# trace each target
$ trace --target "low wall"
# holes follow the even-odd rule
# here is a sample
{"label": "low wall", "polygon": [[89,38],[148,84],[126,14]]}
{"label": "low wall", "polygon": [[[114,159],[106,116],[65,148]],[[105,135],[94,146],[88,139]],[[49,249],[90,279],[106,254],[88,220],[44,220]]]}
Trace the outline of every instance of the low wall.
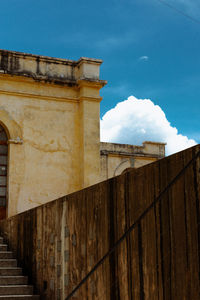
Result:
{"label": "low wall", "polygon": [[[158,300],[171,299],[199,299],[200,291],[199,273],[200,269],[200,166],[200,157],[193,159],[200,149],[199,145],[146,166],[131,171],[80,191],[0,222],[0,229],[14,251],[21,265],[29,276],[31,282],[35,285],[36,291],[42,295],[41,299],[64,299],[80,281],[135,221],[136,223],[134,228],[114,251],[87,280],[71,299],[104,299],[108,300],[121,299],[125,300],[134,299],[153,299]],[[145,213],[144,212],[156,199],[157,203]]]}

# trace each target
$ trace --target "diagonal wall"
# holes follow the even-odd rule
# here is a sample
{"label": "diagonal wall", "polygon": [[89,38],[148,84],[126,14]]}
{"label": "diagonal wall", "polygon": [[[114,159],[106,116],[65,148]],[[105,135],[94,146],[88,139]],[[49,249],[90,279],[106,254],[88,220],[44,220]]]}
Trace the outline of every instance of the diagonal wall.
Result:
{"label": "diagonal wall", "polygon": [[[103,299],[107,300],[120,299],[126,300],[135,299],[153,299],[157,300],[168,299],[199,299],[200,291],[200,227],[200,155],[195,157],[200,150],[199,145],[146,166],[131,171],[57,200],[0,222],[0,228],[4,235],[9,241],[22,265],[31,278],[38,292],[42,295],[42,299],[64,299],[80,281],[135,221],[137,225],[115,250],[88,279],[71,299]],[[157,203],[139,219],[142,214],[156,199]]]}

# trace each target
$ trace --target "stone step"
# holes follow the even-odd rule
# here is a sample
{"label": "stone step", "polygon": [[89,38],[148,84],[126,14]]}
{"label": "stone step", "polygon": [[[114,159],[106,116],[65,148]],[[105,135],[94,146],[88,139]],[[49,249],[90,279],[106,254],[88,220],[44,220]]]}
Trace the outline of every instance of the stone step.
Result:
{"label": "stone step", "polygon": [[0,295],[32,295],[33,293],[33,287],[28,285],[10,285],[4,286],[0,285]]}
{"label": "stone step", "polygon": [[3,295],[1,296],[0,294],[0,300],[16,300],[14,299],[21,300],[39,300],[40,298],[40,296],[36,295],[9,295],[5,296],[7,295]]}
{"label": "stone step", "polygon": [[17,265],[17,260],[15,259],[0,259],[0,267],[16,267]]}
{"label": "stone step", "polygon": [[7,251],[7,245],[5,244],[1,244],[0,242],[0,251]]}
{"label": "stone step", "polygon": [[13,258],[13,252],[9,251],[0,251],[0,259],[4,259],[4,258],[8,259]]}
{"label": "stone step", "polygon": [[28,281],[28,277],[24,276],[0,276],[0,286],[3,285],[27,285]]}
{"label": "stone step", "polygon": [[22,273],[22,269],[17,267],[12,267],[14,268],[10,267],[11,268],[7,267],[0,267],[0,276],[14,276],[21,275]]}
{"label": "stone step", "polygon": [[28,281],[28,277],[26,276],[22,276],[22,269],[17,267],[17,260],[12,258],[14,257],[12,252],[7,250],[8,246],[4,242],[3,238],[1,236],[0,238],[0,300],[6,299],[8,300],[12,300],[16,299],[21,300],[39,300],[40,296],[37,295],[33,295],[33,286],[27,285]]}

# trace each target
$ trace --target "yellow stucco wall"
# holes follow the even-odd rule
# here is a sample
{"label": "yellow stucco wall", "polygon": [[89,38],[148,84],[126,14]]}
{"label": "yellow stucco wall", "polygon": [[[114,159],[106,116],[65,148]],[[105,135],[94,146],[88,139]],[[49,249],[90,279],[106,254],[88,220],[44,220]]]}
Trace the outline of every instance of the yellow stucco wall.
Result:
{"label": "yellow stucco wall", "polygon": [[99,95],[99,90],[107,82],[99,80],[99,67],[102,61],[82,58],[77,62],[5,51],[0,50],[0,122],[5,128],[9,138],[8,201],[8,216],[18,213],[75,191],[99,181],[100,164],[99,147],[99,103],[101,99]]}
{"label": "yellow stucco wall", "polygon": [[107,82],[99,79],[99,67],[103,61],[96,59],[81,58],[77,61],[59,59],[9,51],[0,50],[0,124],[6,129],[9,147],[7,183],[7,216],[11,216],[76,191],[105,179],[121,174],[126,169],[132,167],[139,167],[165,156],[165,146],[161,143],[146,142],[141,146],[124,145],[107,143],[100,143],[99,130],[99,109],[101,98],[98,92]]}

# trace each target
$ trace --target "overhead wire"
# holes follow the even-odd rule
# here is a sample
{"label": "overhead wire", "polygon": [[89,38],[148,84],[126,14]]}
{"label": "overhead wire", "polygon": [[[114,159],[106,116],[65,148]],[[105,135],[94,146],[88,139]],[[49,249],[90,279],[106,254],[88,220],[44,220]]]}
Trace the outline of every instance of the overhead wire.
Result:
{"label": "overhead wire", "polygon": [[167,2],[163,0],[155,0],[162,4],[173,10],[191,20],[192,20],[192,21],[197,23],[200,24],[200,20],[197,19],[186,13],[180,9],[176,7],[171,4],[170,4]]}

